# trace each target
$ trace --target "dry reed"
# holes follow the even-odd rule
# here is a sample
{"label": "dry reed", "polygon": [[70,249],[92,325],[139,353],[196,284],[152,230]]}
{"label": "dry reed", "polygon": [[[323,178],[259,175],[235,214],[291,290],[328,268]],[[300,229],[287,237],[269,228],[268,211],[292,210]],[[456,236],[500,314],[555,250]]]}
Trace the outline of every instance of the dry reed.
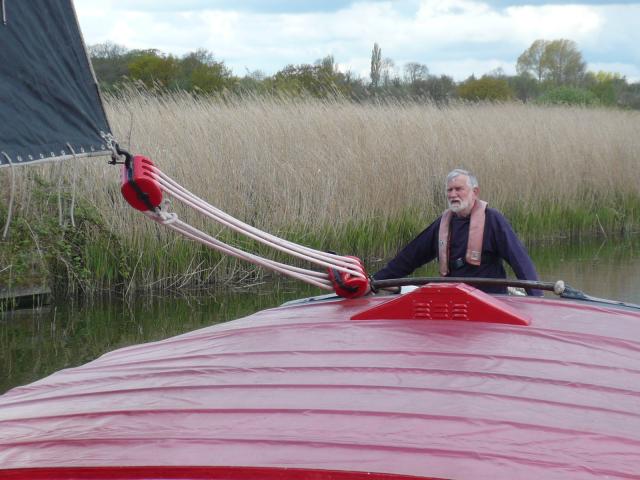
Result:
{"label": "dry reed", "polygon": [[[435,218],[444,207],[444,175],[456,166],[473,170],[480,180],[482,197],[511,217],[518,231],[529,239],[570,229],[581,232],[618,228],[620,223],[638,226],[640,112],[572,107],[546,107],[517,104],[457,104],[446,107],[413,103],[357,104],[339,100],[330,101],[265,98],[230,99],[196,98],[185,93],[154,95],[132,91],[107,99],[106,106],[115,137],[132,152],[147,155],[164,171],[198,195],[239,218],[271,232],[322,248],[332,248],[367,258],[390,256],[395,249]],[[177,288],[241,274],[247,270],[233,262],[222,262],[215,256],[206,256],[201,247],[175,238],[128,207],[119,196],[119,170],[100,161],[84,160],[79,165],[78,195],[87,199],[102,213],[108,229],[116,234],[132,256],[132,287]],[[220,230],[194,213],[178,211],[182,219],[215,233]],[[17,203],[22,210],[34,207],[24,180]],[[70,184],[71,166],[44,166]]]}

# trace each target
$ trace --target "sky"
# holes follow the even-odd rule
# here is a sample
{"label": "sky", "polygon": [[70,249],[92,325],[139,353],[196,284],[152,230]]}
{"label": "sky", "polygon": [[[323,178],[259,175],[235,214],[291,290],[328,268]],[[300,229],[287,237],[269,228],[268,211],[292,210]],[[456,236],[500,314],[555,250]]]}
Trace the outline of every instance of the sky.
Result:
{"label": "sky", "polygon": [[312,63],[328,55],[333,56],[341,71],[368,78],[373,43],[379,43],[383,58],[390,58],[398,75],[402,75],[405,63],[417,62],[427,66],[431,75],[447,74],[460,81],[473,74],[479,76],[499,68],[508,74],[514,74],[517,57],[537,39],[553,40],[563,38],[575,41],[587,64],[588,70],[618,72],[632,82],[640,81],[640,0],[614,2],[582,0],[529,1],[503,0],[492,1],[466,0],[196,0],[74,0],[85,41],[88,45],[110,42],[132,49],[155,48],[166,54],[182,55],[203,48],[211,52],[238,76],[259,70],[270,76],[289,64]]}

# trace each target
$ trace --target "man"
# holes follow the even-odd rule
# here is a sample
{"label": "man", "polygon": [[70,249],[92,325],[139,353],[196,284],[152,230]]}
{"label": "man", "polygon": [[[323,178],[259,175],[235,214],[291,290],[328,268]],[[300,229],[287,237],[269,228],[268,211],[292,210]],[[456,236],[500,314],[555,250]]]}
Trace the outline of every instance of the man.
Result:
{"label": "man", "polygon": [[[381,270],[374,275],[374,279],[379,280],[405,277],[424,264],[438,258],[440,274],[444,276],[460,277],[506,278],[506,274],[502,261],[507,261],[519,280],[538,280],[537,274],[534,266],[523,245],[503,215],[478,198],[479,188],[477,178],[466,170],[456,169],[448,174],[446,180],[446,193],[448,204],[448,209],[401,251]],[[507,293],[506,287],[482,286],[482,290],[489,293]],[[526,290],[531,295],[543,295],[540,290]]]}

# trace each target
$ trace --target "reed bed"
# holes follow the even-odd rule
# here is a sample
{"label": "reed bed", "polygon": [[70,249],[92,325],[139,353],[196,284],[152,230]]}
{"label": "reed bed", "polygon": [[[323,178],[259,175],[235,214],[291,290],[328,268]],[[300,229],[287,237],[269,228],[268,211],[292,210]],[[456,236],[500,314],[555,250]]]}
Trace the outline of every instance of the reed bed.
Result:
{"label": "reed bed", "polygon": [[[455,104],[445,107],[413,103],[356,104],[343,100],[268,98],[204,98],[183,93],[157,94],[129,91],[105,99],[112,130],[122,146],[153,159],[157,166],[191,191],[238,218],[270,232],[314,247],[362,256],[372,269],[427,225],[444,209],[444,176],[458,166],[474,171],[480,180],[481,196],[508,216],[525,241],[600,233],[608,236],[636,229],[640,221],[639,189],[640,113],[631,111],[508,104]],[[18,172],[17,216],[26,216],[28,211],[56,213],[58,203],[69,205],[71,188],[99,217],[90,242],[84,242],[85,267],[100,289],[120,284],[125,291],[180,289],[232,281],[247,284],[261,280],[262,272],[243,263],[225,259],[158,227],[127,206],[119,195],[119,171],[104,160],[87,160],[73,164],[48,165]],[[35,178],[46,178],[66,192],[62,201],[49,194],[46,207],[33,198]],[[193,212],[176,209],[181,219],[228,239],[240,241]],[[0,172],[3,194],[8,184],[8,172]]]}

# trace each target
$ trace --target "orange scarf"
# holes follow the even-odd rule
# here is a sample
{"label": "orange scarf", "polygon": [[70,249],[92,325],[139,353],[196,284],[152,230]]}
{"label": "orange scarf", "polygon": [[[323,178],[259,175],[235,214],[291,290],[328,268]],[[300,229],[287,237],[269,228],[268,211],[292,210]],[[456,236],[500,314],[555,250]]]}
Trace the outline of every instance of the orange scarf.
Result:
{"label": "orange scarf", "polygon": [[[470,220],[469,233],[465,261],[469,264],[477,266],[481,264],[481,254],[482,250],[486,208],[488,204],[484,201],[476,199],[470,213]],[[449,273],[449,248],[450,224],[453,212],[448,209],[442,214],[439,230],[438,247],[439,269],[441,276],[447,276]]]}

